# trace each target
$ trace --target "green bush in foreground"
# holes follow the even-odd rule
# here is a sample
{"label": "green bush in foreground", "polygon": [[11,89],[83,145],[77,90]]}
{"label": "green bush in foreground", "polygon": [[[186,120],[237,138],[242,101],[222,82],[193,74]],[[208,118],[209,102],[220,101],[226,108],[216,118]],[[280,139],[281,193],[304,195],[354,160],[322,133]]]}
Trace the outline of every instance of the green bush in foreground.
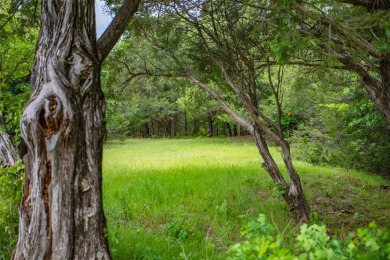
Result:
{"label": "green bush in foreground", "polygon": [[229,259],[390,259],[390,234],[388,230],[378,228],[375,223],[371,223],[368,228],[359,228],[356,233],[350,233],[345,242],[340,242],[336,237],[330,238],[327,234],[326,227],[315,224],[311,225],[304,224],[300,228],[300,232],[296,238],[296,243],[290,247],[283,245],[283,235],[274,235],[275,228],[267,222],[265,215],[260,215],[257,221],[250,221],[242,230],[242,234],[247,240],[229,247]]}
{"label": "green bush in foreground", "polygon": [[23,163],[19,162],[14,166],[7,168],[0,169],[0,259],[9,259],[17,240],[18,230],[18,219],[19,215],[18,210],[22,196],[22,188],[24,172]]}

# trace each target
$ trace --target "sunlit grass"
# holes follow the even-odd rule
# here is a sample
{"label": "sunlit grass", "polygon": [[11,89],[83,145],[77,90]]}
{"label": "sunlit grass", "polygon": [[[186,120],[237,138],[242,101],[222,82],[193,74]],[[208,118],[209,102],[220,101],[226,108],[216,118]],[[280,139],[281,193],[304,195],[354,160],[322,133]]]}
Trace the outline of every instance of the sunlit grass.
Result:
{"label": "sunlit grass", "polygon": [[[249,140],[235,139],[212,139],[203,138],[178,140],[166,139],[135,139],[123,141],[110,141],[105,147],[103,168],[104,182],[104,201],[109,233],[110,245],[114,259],[173,259],[177,258],[202,259],[224,259],[224,253],[229,246],[240,239],[240,227],[249,220],[254,219],[259,213],[265,213],[278,230],[288,236],[296,230],[297,222],[275,189],[268,174],[260,167],[261,161],[255,146]],[[383,217],[385,213],[389,213],[389,194],[378,188],[386,182],[379,177],[341,169],[315,166],[302,162],[294,162],[301,176],[304,188],[311,206],[315,213],[313,221],[327,224],[333,232],[344,232],[357,225],[362,225],[373,220],[385,225],[390,223],[389,217]],[[278,151],[273,148],[272,153],[277,156]],[[374,211],[380,211],[382,215],[376,215]],[[276,162],[282,163],[278,155]],[[375,196],[381,196],[376,203]]]}

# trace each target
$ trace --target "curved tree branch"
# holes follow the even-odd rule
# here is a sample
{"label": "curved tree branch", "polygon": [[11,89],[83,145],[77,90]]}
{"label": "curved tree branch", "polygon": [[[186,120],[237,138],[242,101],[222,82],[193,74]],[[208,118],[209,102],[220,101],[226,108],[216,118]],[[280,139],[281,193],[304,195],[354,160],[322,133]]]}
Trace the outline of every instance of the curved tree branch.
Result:
{"label": "curved tree branch", "polygon": [[101,62],[106,58],[117,42],[125,30],[128,24],[138,9],[141,0],[125,0],[125,1],[117,14],[113,20],[98,41],[99,60]]}
{"label": "curved tree branch", "polygon": [[221,97],[219,94],[212,89],[206,84],[202,82],[193,76],[193,75],[189,74],[187,77],[193,81],[196,84],[211,95],[213,99],[215,99],[225,111],[226,112],[232,117],[242,126],[246,128],[249,133],[254,134],[254,130],[253,126],[242,117],[235,112]]}

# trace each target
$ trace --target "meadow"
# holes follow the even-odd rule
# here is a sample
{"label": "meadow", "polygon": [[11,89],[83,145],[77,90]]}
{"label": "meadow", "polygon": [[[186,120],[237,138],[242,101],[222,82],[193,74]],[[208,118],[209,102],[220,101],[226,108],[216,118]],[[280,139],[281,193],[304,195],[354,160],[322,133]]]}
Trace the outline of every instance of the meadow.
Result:
{"label": "meadow", "polygon": [[[263,212],[279,233],[288,239],[296,234],[300,223],[290,211],[268,175],[261,167],[261,159],[250,138],[197,138],[195,139],[135,139],[107,142],[104,149],[103,176],[103,193],[109,240],[113,259],[223,259],[229,246],[241,240],[240,228]],[[293,161],[301,177],[303,186],[312,211],[312,223],[327,225],[330,234],[343,238],[351,231],[375,221],[380,227],[390,227],[390,181],[376,175],[344,169],[312,165],[304,162]],[[271,149],[281,166],[281,159],[277,149]]]}

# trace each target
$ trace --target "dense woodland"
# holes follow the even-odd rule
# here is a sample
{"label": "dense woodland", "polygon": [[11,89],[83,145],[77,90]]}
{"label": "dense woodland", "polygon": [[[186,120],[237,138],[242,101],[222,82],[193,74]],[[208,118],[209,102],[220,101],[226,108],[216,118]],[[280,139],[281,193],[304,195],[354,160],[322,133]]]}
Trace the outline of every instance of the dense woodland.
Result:
{"label": "dense woodland", "polygon": [[[253,138],[263,162],[262,166],[281,190],[283,199],[304,222],[310,222],[309,209],[293,161],[298,160],[314,164],[357,170],[390,178],[390,3],[386,0],[371,1],[349,0],[292,1],[288,0],[262,1],[243,0],[237,1],[218,0],[170,1],[106,1],[106,13],[120,18],[128,3],[132,3],[131,17],[123,18],[123,32],[116,44],[107,34],[98,39],[80,32],[96,29],[94,23],[75,28],[68,53],[49,67],[50,52],[45,53],[51,43],[44,41],[55,35],[50,29],[54,23],[45,12],[52,8],[49,3],[53,2],[59,15],[69,15],[61,1],[20,1],[0,0],[0,166],[5,168],[17,164],[11,175],[0,172],[0,195],[9,197],[0,201],[0,228],[7,227],[6,236],[0,236],[4,251],[15,245],[17,233],[17,206],[21,199],[27,201],[26,194],[22,197],[23,168],[19,159],[33,153],[35,146],[50,140],[59,133],[60,138],[72,131],[56,125],[69,120],[81,126],[71,133],[86,131],[86,146],[79,151],[78,143],[84,136],[75,137],[73,148],[69,148],[66,137],[60,145],[73,156],[59,158],[60,164],[87,151],[85,157],[89,163],[91,154],[100,158],[102,140],[124,140],[130,138],[181,138],[204,137],[212,138],[241,137]],[[59,100],[53,95],[41,103],[42,110],[36,112],[39,127],[33,128],[24,121],[45,88],[46,80],[54,77],[63,88],[69,101]],[[87,70],[78,73],[75,63],[79,57],[82,62],[90,58],[94,73]],[[54,156],[42,148],[38,153],[49,167],[53,167]],[[282,166],[276,164],[269,147],[278,147],[283,159]],[[32,166],[37,160],[30,163],[24,162],[30,177],[42,171]],[[81,163],[70,169],[86,167],[101,177],[101,166],[85,166]],[[49,182],[55,168],[51,168],[42,182]],[[92,77],[96,88],[89,90],[88,77]],[[67,83],[71,86],[80,86],[79,90],[66,91]],[[80,177],[80,182],[84,192],[84,177]],[[14,215],[7,214],[11,204]],[[68,41],[64,35],[57,41]],[[43,136],[33,134],[41,130]],[[93,76],[83,75],[85,71]]]}
{"label": "dense woodland", "polygon": [[[388,59],[389,39],[389,19],[387,10],[373,10],[358,6],[329,1],[302,4],[294,10],[292,1],[279,1],[275,3],[227,2],[212,1],[203,7],[204,13],[190,13],[191,8],[200,12],[202,2],[195,2],[191,6],[169,5],[165,7],[145,6],[103,66],[102,79],[107,101],[107,117],[109,136],[122,138],[133,137],[235,136],[246,135],[250,132],[232,118],[204,89],[194,82],[193,77],[209,85],[232,108],[242,117],[250,118],[237,93],[232,90],[219,67],[221,63],[245,94],[255,97],[255,101],[265,116],[275,122],[292,145],[298,147],[298,157],[316,163],[327,163],[343,167],[364,169],[379,173],[388,174],[390,165],[389,132],[388,121],[375,104],[364,82],[366,76],[362,75],[361,69],[375,80],[386,81],[387,75],[380,75],[381,65]],[[302,16],[300,12],[312,12],[309,17]],[[385,85],[381,93],[386,94],[389,90]],[[373,52],[382,57],[375,59]]]}

